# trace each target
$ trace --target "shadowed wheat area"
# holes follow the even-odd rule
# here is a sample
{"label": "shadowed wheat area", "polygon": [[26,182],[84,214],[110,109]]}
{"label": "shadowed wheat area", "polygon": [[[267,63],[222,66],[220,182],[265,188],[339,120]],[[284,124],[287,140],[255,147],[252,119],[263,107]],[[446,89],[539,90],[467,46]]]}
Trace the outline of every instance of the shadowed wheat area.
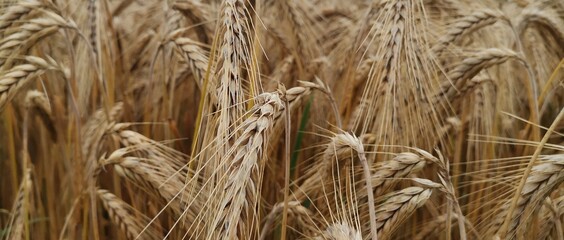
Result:
{"label": "shadowed wheat area", "polygon": [[0,239],[158,239],[324,239],[337,240],[434,239],[445,240],[496,239],[564,239],[564,2],[560,0],[123,0],[0,0]]}

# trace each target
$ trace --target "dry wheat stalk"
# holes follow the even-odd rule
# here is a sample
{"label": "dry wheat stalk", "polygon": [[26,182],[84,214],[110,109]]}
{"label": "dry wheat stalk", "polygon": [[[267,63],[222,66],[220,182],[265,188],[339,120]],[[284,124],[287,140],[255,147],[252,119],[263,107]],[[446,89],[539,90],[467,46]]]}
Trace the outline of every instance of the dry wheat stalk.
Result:
{"label": "dry wheat stalk", "polygon": [[118,197],[106,190],[98,189],[97,194],[110,217],[113,223],[116,224],[128,239],[162,239],[162,235],[158,228],[153,225],[148,225],[152,220]]}
{"label": "dry wheat stalk", "polygon": [[33,79],[37,76],[43,73],[47,70],[59,70],[60,68],[54,62],[45,60],[37,57],[31,56],[26,56],[25,59],[27,63],[21,64],[13,67],[8,71],[0,75],[0,110],[9,102],[15,97],[17,93]]}
{"label": "dry wheat stalk", "polygon": [[313,239],[318,240],[362,240],[362,234],[357,230],[352,227],[348,224],[344,222],[340,223],[334,223],[329,226],[328,226],[326,230],[322,232],[321,236],[316,237]]}
{"label": "dry wheat stalk", "polygon": [[390,239],[395,230],[412,214],[427,201],[431,195],[432,191],[431,189],[426,189],[418,187],[409,187],[400,191],[387,195],[387,200],[380,205],[376,210],[376,214],[378,231],[378,235],[379,239]]}

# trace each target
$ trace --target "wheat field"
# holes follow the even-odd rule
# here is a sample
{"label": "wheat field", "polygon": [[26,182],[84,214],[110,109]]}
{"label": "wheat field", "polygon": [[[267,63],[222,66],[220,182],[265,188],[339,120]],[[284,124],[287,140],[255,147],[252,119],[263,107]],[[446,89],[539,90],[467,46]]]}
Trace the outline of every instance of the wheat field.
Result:
{"label": "wheat field", "polygon": [[100,0],[0,0],[0,239],[320,239],[385,239],[528,239],[551,240],[564,239],[564,4],[562,0]]}

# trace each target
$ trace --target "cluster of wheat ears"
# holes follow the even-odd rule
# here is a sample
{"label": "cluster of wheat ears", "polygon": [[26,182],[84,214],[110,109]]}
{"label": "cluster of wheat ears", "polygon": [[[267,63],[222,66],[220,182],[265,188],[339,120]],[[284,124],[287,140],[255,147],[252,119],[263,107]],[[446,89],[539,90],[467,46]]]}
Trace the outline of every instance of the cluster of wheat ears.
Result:
{"label": "cluster of wheat ears", "polygon": [[560,0],[107,0],[1,0],[0,5],[0,239],[380,239],[564,239],[564,2]]}

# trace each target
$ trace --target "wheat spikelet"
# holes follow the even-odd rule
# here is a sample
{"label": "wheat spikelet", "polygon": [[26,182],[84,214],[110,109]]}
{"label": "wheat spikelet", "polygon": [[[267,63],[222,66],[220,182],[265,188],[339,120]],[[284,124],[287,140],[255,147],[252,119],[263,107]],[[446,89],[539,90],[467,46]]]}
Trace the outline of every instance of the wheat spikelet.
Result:
{"label": "wheat spikelet", "polygon": [[380,205],[376,210],[376,224],[378,228],[378,235],[379,239],[390,239],[390,238],[394,232],[401,224],[405,220],[427,201],[431,195],[432,190],[418,187],[410,187],[386,196],[387,200]]}
{"label": "wheat spikelet", "polygon": [[329,226],[328,226],[326,230],[322,232],[321,236],[316,237],[313,239],[318,240],[361,240],[363,239],[361,233],[357,230],[352,227],[348,224],[344,222],[340,223],[334,223]]}
{"label": "wheat spikelet", "polygon": [[97,194],[110,217],[113,223],[116,224],[128,239],[161,239],[162,237],[158,229],[153,225],[149,225],[151,219],[138,211],[115,195],[103,189],[98,189]]}
{"label": "wheat spikelet", "polygon": [[42,74],[47,70],[58,70],[59,68],[54,64],[43,59],[36,57],[28,56],[24,59],[28,62],[26,63],[15,66],[8,71],[0,75],[0,110],[9,102],[15,97],[17,93],[33,79],[37,76]]}

